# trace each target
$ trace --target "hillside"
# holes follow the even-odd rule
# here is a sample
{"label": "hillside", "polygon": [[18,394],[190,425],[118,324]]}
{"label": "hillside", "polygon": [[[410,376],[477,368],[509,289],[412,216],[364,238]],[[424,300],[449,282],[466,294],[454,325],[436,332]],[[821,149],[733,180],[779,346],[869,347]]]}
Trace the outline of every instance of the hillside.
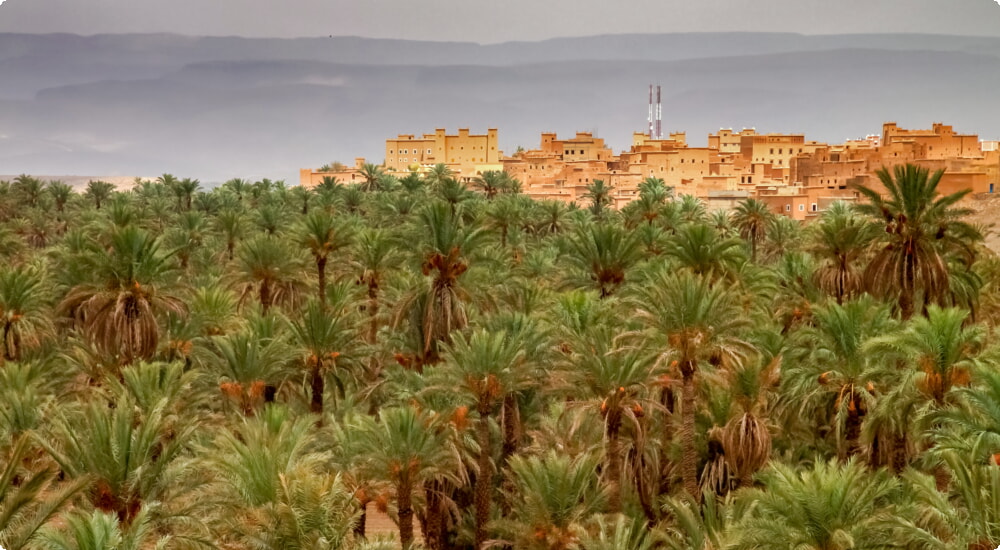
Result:
{"label": "hillside", "polygon": [[664,86],[664,122],[669,131],[687,131],[691,144],[703,144],[703,136],[722,127],[755,126],[761,131],[804,132],[812,139],[836,141],[877,131],[885,119],[918,128],[942,120],[962,131],[996,138],[1000,118],[990,91],[1000,86],[1000,39],[919,35],[806,36],[771,32],[608,36],[488,45],[365,39],[347,37],[288,40],[140,35],[0,35],[0,171],[7,173],[96,173],[122,176],[176,172],[212,182],[237,175],[295,180],[298,168],[361,156],[381,161],[383,140],[398,133],[421,133],[437,127],[499,128],[503,148],[535,145],[540,131],[594,130],[618,150],[629,145],[631,132],[645,127],[647,84],[657,82]]}

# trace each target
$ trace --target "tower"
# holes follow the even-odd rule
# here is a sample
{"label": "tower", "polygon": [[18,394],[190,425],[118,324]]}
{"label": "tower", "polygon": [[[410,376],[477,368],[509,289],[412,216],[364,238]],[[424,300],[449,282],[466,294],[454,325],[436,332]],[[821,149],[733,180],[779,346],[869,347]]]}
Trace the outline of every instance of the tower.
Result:
{"label": "tower", "polygon": [[654,127],[653,94],[653,85],[650,83],[649,90],[648,116],[647,120],[648,122],[648,136],[650,139],[654,139]]}
{"label": "tower", "polygon": [[655,126],[656,134],[656,139],[662,139],[662,120],[661,97],[661,88],[658,84],[656,87],[656,122]]}

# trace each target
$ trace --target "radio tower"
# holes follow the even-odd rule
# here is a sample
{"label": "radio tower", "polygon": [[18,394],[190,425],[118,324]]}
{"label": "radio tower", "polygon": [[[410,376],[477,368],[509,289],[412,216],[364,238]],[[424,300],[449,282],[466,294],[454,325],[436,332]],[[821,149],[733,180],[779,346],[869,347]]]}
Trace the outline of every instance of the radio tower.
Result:
{"label": "radio tower", "polygon": [[656,139],[662,139],[662,120],[661,97],[661,88],[658,84],[656,87]]}
{"label": "radio tower", "polygon": [[650,139],[654,139],[654,124],[653,97],[653,85],[650,83],[649,90],[648,119],[648,135]]}

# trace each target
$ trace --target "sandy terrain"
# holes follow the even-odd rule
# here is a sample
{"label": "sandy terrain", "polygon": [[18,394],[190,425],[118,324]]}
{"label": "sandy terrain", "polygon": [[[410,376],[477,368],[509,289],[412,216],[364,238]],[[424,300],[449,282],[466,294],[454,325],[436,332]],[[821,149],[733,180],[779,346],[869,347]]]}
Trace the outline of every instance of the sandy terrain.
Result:
{"label": "sandy terrain", "polygon": [[985,226],[995,226],[988,229],[985,242],[986,246],[996,253],[1000,253],[1000,218],[1000,195],[995,194],[991,195],[982,194],[973,197],[962,205],[973,209],[975,212],[970,218],[971,222]]}
{"label": "sandy terrain", "polygon": [[[398,541],[398,528],[394,522],[385,514],[377,510],[374,503],[369,503],[366,509],[367,514],[366,527],[366,535],[370,537],[378,535],[390,535]],[[415,543],[423,544],[423,538],[419,523],[414,517],[414,529]]]}

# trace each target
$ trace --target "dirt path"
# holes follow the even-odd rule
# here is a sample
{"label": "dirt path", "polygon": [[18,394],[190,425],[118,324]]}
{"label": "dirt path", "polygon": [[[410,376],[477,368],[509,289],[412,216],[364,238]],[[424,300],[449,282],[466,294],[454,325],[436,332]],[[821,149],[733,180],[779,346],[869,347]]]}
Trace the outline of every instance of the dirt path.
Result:
{"label": "dirt path", "polygon": [[[377,510],[374,503],[368,503],[366,510],[367,519],[366,524],[366,535],[370,537],[380,535],[390,535],[398,541],[398,528],[394,522],[384,513]],[[423,536],[421,531],[419,522],[414,517],[414,536],[417,543],[423,544]]]}

